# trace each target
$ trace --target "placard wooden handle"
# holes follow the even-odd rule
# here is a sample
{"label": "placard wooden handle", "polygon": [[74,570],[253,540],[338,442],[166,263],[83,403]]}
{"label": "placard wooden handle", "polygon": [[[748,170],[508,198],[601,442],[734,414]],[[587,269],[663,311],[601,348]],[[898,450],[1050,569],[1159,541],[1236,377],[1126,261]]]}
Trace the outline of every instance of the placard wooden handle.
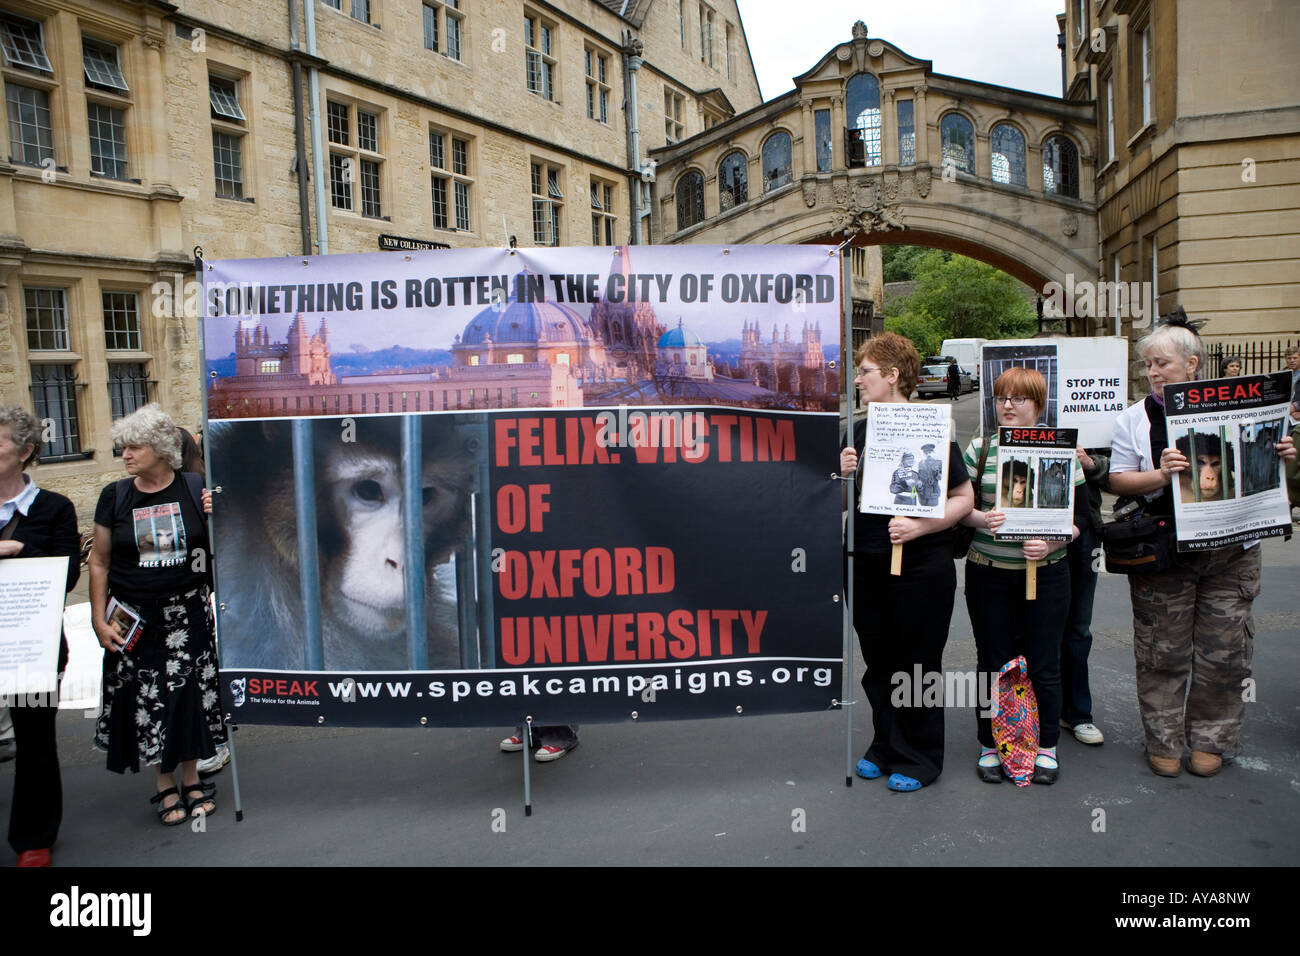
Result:
{"label": "placard wooden handle", "polygon": [[901,568],[903,547],[903,543],[897,543],[892,545],[891,552],[891,559],[890,574],[896,576],[901,576]]}
{"label": "placard wooden handle", "polygon": [[1025,596],[1026,600],[1036,600],[1037,569],[1039,562],[1035,560],[1027,560],[1026,565],[1026,569]]}

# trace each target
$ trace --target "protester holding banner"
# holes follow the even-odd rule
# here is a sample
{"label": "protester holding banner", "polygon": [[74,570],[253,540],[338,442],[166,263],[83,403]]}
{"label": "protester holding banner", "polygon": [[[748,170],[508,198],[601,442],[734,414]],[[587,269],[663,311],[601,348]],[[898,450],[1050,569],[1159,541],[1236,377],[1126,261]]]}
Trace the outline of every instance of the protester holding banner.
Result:
{"label": "protester holding banner", "polygon": [[[950,446],[946,505],[942,519],[866,514],[854,507],[854,622],[866,667],[861,681],[872,711],[874,739],[857,767],[857,775],[870,780],[889,773],[888,788],[904,793],[935,782],[943,768],[944,716],[942,707],[915,707],[910,699],[897,704],[891,698],[893,674],[942,673],[942,654],[947,639],[956,583],[951,528],[973,507],[973,490],[960,464],[959,448],[954,441]],[[912,341],[890,332],[870,338],[858,351],[855,383],[864,406],[873,402],[907,403],[915,387],[921,363]],[[841,476],[854,476],[865,453],[867,418],[856,421],[853,445],[843,448],[840,459]],[[890,575],[891,548],[902,544],[902,575]]]}
{"label": "protester holding banner", "polygon": [[[1224,756],[1235,757],[1245,716],[1241,682],[1251,674],[1253,624],[1250,608],[1260,589],[1261,551],[1255,542],[1176,554],[1169,566],[1129,577],[1133,611],[1137,690],[1150,768],[1159,776],[1178,776],[1184,750],[1190,747],[1189,772],[1207,777],[1220,771]],[[1116,424],[1110,470],[1111,487],[1117,495],[1146,496],[1146,514],[1165,517],[1176,528],[1172,487],[1189,464],[1188,457],[1167,442],[1163,386],[1196,380],[1205,360],[1202,341],[1180,310],[1138,343],[1152,393],[1122,413]],[[1276,442],[1277,455],[1287,461],[1295,460],[1296,448],[1289,437]]]}
{"label": "protester holding banner", "polygon": [[[995,533],[1005,520],[1005,513],[997,509],[997,432],[986,441],[978,436],[968,446],[964,458],[970,479],[980,481],[980,506],[962,520],[975,531],[966,566],[965,591],[976,647],[979,673],[995,673],[1018,655],[1024,655],[1038,705],[1040,731],[1033,783],[1053,784],[1060,773],[1056,749],[1060,734],[1061,694],[1060,649],[1069,607],[1070,579],[1065,541],[997,541]],[[1032,368],[1012,367],[1001,373],[994,384],[994,403],[998,426],[1029,427],[1040,421],[1046,406],[1047,388],[1043,376]],[[990,718],[977,714],[977,733],[982,748],[977,763],[977,775],[987,783],[1000,783],[1003,774]],[[1087,520],[1087,498],[1077,487],[1085,482],[1081,467],[1072,468],[1075,488],[1074,538]],[[1038,561],[1036,599],[1026,599],[1026,561]]]}
{"label": "protester holding banner", "polygon": [[[93,548],[90,556],[92,625],[105,651],[102,706],[95,732],[95,746],[107,752],[108,770],[138,772],[141,764],[157,766],[156,805],[160,821],[169,826],[215,809],[215,785],[200,783],[196,760],[215,755],[215,744],[226,741],[220,708],[210,595],[211,579],[208,535],[198,476],[183,475],[179,433],[173,421],[156,405],[149,405],[113,423],[113,441],[123,446],[123,461],[130,477],[104,487],[96,509]],[[105,616],[110,596],[140,616],[144,624],[131,643]],[[173,774],[180,765],[182,794],[174,786]]]}
{"label": "protester holding banner", "polygon": [[[72,590],[80,576],[79,536],[75,508],[65,496],[40,489],[24,470],[38,461],[42,442],[40,422],[21,407],[0,407],[0,559],[67,556],[68,560],[66,590]],[[34,707],[29,699],[11,708],[17,749],[8,841],[18,855],[18,866],[48,866],[62,817],[62,790],[56,743],[57,692]],[[61,676],[69,659],[66,638],[61,635],[57,671]]]}

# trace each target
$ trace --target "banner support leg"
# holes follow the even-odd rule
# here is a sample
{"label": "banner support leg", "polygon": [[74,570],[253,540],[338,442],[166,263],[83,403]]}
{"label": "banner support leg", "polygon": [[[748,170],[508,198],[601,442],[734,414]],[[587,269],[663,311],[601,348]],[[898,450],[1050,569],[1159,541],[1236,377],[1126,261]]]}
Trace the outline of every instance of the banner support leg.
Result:
{"label": "banner support leg", "polygon": [[229,713],[226,717],[227,723],[227,745],[230,751],[230,764],[236,823],[243,821],[242,797],[240,788],[236,747],[234,739],[237,726],[230,723]]}
{"label": "banner support leg", "polygon": [[524,746],[522,750],[523,762],[524,808],[525,816],[531,816],[532,811],[531,790],[532,725],[532,716],[526,716],[522,724],[522,733]]}
{"label": "banner support leg", "polygon": [[[846,765],[845,786],[851,788],[853,781],[852,708],[850,682],[852,674],[851,621],[849,614],[850,602],[846,600],[843,615],[844,622],[843,629],[843,665],[842,698],[840,705],[845,713],[845,748]],[[848,557],[849,592],[851,597],[853,566],[853,557],[850,553]]]}

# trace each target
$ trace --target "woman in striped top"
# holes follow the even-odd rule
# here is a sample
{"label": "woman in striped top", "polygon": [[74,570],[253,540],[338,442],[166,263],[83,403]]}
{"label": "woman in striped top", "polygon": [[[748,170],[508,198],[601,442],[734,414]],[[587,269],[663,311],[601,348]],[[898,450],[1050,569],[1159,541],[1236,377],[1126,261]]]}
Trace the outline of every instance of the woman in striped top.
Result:
{"label": "woman in striped top", "polygon": [[[1056,747],[1060,734],[1059,722],[1061,713],[1060,646],[1069,607],[1070,583],[1066,554],[1068,542],[1033,539],[1024,542],[996,541],[994,533],[1006,516],[997,509],[997,433],[990,437],[982,475],[978,474],[983,439],[973,438],[963,457],[972,481],[979,480],[978,505],[962,522],[976,529],[965,570],[965,594],[977,650],[978,669],[982,673],[995,673],[1009,660],[1024,654],[1039,707],[1039,746],[1033,783],[1052,784],[1059,775]],[[994,384],[995,405],[999,427],[1032,426],[1039,422],[1046,405],[1046,384],[1039,371],[1013,367],[1002,373]],[[982,748],[977,765],[979,778],[996,784],[1002,780],[1001,764],[994,743],[991,719],[977,715],[978,737]],[[1039,561],[1036,600],[1025,599],[1025,561]],[[1076,491],[1074,537],[1078,537],[1080,520],[1087,521],[1087,496]],[[1081,468],[1073,467],[1074,485],[1085,483]]]}

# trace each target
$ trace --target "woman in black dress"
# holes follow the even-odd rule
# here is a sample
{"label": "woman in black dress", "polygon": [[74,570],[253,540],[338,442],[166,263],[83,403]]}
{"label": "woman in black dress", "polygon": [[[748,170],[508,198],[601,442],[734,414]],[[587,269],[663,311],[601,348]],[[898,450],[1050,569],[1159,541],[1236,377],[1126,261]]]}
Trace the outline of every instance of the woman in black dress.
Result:
{"label": "woman in black dress", "polygon": [[[157,784],[153,799],[161,822],[170,826],[215,809],[215,784],[200,782],[196,762],[215,755],[216,745],[226,740],[219,704],[217,668],[210,600],[210,555],[200,478],[181,473],[180,438],[174,422],[156,405],[149,405],[113,424],[113,441],[123,446],[123,458],[129,477],[104,487],[96,509],[93,548],[90,556],[92,623],[105,654],[102,709],[96,726],[95,745],[106,752],[108,770],[138,772],[141,764],[157,766]],[[119,625],[105,619],[110,597],[138,613],[145,623],[130,646]],[[178,793],[173,775],[181,767],[181,789]]]}

